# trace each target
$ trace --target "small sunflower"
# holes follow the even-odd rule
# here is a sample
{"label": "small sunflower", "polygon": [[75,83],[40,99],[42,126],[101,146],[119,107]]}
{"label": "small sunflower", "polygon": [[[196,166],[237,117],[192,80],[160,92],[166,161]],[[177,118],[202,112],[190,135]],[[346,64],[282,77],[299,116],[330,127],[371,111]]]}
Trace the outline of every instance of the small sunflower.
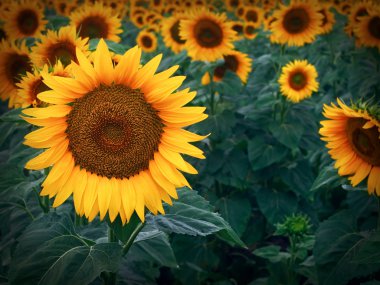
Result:
{"label": "small sunflower", "polygon": [[245,38],[248,39],[254,39],[257,35],[257,26],[255,24],[247,22],[244,26],[243,33]]}
{"label": "small sunflower", "polygon": [[94,38],[102,38],[117,42],[121,41],[118,35],[123,31],[120,29],[121,25],[121,19],[114,15],[112,8],[104,6],[103,4],[98,2],[93,5],[83,5],[70,14],[71,24],[75,26],[78,32],[80,37],[93,39]]}
{"label": "small sunflower", "polygon": [[54,3],[54,8],[58,15],[59,14],[65,16],[69,16],[71,12],[73,12],[77,5],[76,1],[59,0],[55,0]]}
{"label": "small sunflower", "polygon": [[228,11],[234,11],[238,6],[242,4],[243,1],[241,0],[223,0],[225,1],[225,5]]}
{"label": "small sunflower", "polygon": [[365,110],[354,108],[350,108],[338,99],[338,106],[332,103],[332,106],[324,105],[324,116],[330,120],[321,121],[322,126],[319,132],[322,136],[322,140],[327,141],[326,147],[330,149],[329,154],[335,161],[335,168],[338,168],[338,173],[342,176],[351,175],[349,179],[354,187],[367,177],[368,192],[371,194],[375,193],[380,197],[380,123],[379,119],[372,116]]}
{"label": "small sunflower", "polygon": [[[45,91],[52,90],[44,84],[42,78],[41,73],[49,73],[49,68],[46,64],[42,69],[35,69],[33,73],[27,72],[20,82],[16,84],[18,88],[16,98],[14,102],[15,107],[19,107],[23,108],[31,106],[36,107],[42,107],[46,105],[46,104],[37,98],[38,94]],[[68,71],[67,71],[59,60],[50,72],[53,75],[64,77],[69,77],[70,75]]]}
{"label": "small sunflower", "polygon": [[145,30],[141,30],[138,34],[136,40],[137,44],[141,47],[144,52],[152,52],[156,50],[157,48],[157,39],[156,35],[152,32],[147,31]]}
{"label": "small sunflower", "polygon": [[232,28],[236,33],[237,37],[236,40],[240,40],[243,38],[244,32],[243,34],[244,30],[244,23],[240,21],[232,21]]}
{"label": "small sunflower", "polygon": [[188,13],[188,19],[181,20],[180,25],[180,35],[183,40],[186,40],[185,46],[188,52],[188,54],[193,60],[214,61],[221,58],[226,53],[233,49],[233,41],[236,40],[236,33],[232,28],[232,22],[227,22],[227,18],[225,14],[215,14],[205,9],[194,9]]}
{"label": "small sunflower", "polygon": [[46,64],[55,65],[59,59],[65,67],[70,65],[72,61],[78,63],[76,56],[76,48],[79,48],[83,53],[88,53],[88,38],[84,39],[77,36],[76,28],[73,26],[67,26],[61,28],[57,31],[48,30],[47,34],[38,38],[41,40],[32,49],[31,57],[33,62],[37,67],[41,67]]}
{"label": "small sunflower", "polygon": [[332,8],[332,5],[327,3],[321,3],[318,12],[323,16],[321,26],[322,30],[321,34],[326,34],[332,31],[333,27],[335,23],[335,17],[333,13],[329,10]]}
{"label": "small sunflower", "polygon": [[319,84],[316,80],[318,74],[314,66],[308,63],[307,60],[296,60],[289,63],[282,68],[282,72],[280,77],[278,81],[280,85],[280,89],[282,94],[295,104],[311,96],[313,92],[318,92]]}
{"label": "small sunflower", "polygon": [[4,28],[8,36],[12,39],[19,39],[27,37],[35,37],[40,35],[45,28],[47,21],[43,19],[43,6],[40,2],[33,0],[22,0],[18,1],[15,1],[10,4],[9,10],[4,15]]}
{"label": "small sunflower", "polygon": [[26,164],[27,169],[42,169],[52,166],[50,173],[42,184],[41,196],[55,197],[53,207],[59,206],[72,195],[77,215],[86,216],[91,222],[99,212],[101,221],[107,213],[112,222],[119,215],[124,225],[135,211],[141,220],[145,219],[145,205],[153,214],[164,213],[162,200],[171,204],[171,198],[177,198],[176,187],[190,186],[180,171],[196,174],[196,170],[182,158],[182,154],[204,159],[203,152],[189,142],[201,141],[204,137],[182,129],[207,118],[204,107],[183,107],[197,95],[187,89],[176,91],[184,80],[184,76],[172,76],[179,66],[175,66],[155,74],[161,60],[160,54],[140,68],[141,49],[136,46],[125,53],[118,64],[114,67],[108,47],[102,38],[96,48],[93,65],[81,51],[77,49],[78,64],[74,64],[73,72],[74,78],[65,78],[43,74],[44,82],[51,90],[39,94],[38,98],[52,105],[45,108],[30,108],[23,111],[25,115],[24,119],[30,123],[42,127],[25,136],[25,145],[46,150]]}
{"label": "small sunflower", "polygon": [[242,18],[246,21],[244,22],[251,22],[255,24],[257,25],[255,26],[260,26],[263,20],[264,16],[264,12],[261,8],[257,7],[248,7],[250,8],[246,8]]}
{"label": "small sunflower", "polygon": [[367,16],[361,17],[359,23],[355,26],[354,31],[357,38],[360,44],[361,45],[369,47],[377,47],[380,51],[380,9],[376,9],[378,10],[373,10],[369,11],[369,15]]}
{"label": "small sunflower", "polygon": [[177,53],[184,49],[186,41],[182,39],[181,38],[179,33],[180,23],[181,20],[186,19],[186,16],[183,14],[176,14],[171,17],[165,18],[162,22],[161,32],[163,37],[163,40],[166,46],[171,48],[174,53]]}
{"label": "small sunflower", "polygon": [[222,80],[227,70],[235,73],[240,78],[243,83],[247,82],[248,75],[251,70],[252,60],[248,56],[248,55],[239,51],[233,50],[223,56],[224,60],[223,65],[216,67],[214,71],[213,81],[217,82]]}
{"label": "small sunflower", "polygon": [[289,6],[280,5],[280,9],[275,11],[273,15],[276,19],[270,26],[270,28],[273,37],[271,37],[276,43],[285,44],[292,46],[302,46],[305,44],[313,42],[316,36],[322,32],[321,24],[323,16],[318,11],[318,7],[313,0],[292,0]]}
{"label": "small sunflower", "polygon": [[17,91],[16,85],[20,80],[22,76],[26,74],[26,72],[32,72],[32,64],[29,55],[29,51],[24,41],[18,44],[12,42],[8,42],[3,40],[0,44],[0,96],[3,101],[9,99],[9,107],[13,107],[14,103],[14,99],[16,95]]}

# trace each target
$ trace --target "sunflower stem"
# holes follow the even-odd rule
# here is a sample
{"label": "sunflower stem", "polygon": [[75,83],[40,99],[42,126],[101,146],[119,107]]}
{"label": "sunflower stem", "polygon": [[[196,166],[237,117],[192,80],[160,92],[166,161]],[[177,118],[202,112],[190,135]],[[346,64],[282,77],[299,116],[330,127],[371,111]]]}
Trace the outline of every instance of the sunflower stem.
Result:
{"label": "sunflower stem", "polygon": [[125,256],[127,254],[135,239],[144,226],[146,224],[140,222],[136,227],[128,239],[123,248],[122,255],[123,256]]}

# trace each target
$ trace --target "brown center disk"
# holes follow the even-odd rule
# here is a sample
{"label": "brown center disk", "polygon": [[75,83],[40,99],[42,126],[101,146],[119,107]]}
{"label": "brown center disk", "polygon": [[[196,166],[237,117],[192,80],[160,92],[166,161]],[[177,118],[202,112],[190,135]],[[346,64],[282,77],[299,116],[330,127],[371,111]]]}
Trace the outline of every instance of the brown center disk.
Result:
{"label": "brown center disk", "polygon": [[254,34],[256,30],[254,26],[250,25],[247,25],[245,28],[245,33],[248,35],[252,35]]}
{"label": "brown center disk", "polygon": [[19,82],[20,82],[22,76],[26,74],[26,72],[31,72],[32,70],[32,65],[29,57],[25,55],[14,54],[10,54],[8,57],[6,64],[6,73],[9,80],[9,81],[13,82],[14,85]]}
{"label": "brown center disk", "polygon": [[24,9],[26,10],[21,11],[18,16],[17,19],[17,25],[20,31],[25,35],[30,36],[28,35],[33,35],[37,29],[39,25],[38,15],[33,10],[29,9]]}
{"label": "brown center disk", "polygon": [[307,78],[303,72],[301,71],[295,71],[294,73],[290,74],[289,79],[289,85],[290,85],[292,89],[297,90],[297,91],[302,89],[306,86],[307,82]]}
{"label": "brown center disk", "polygon": [[49,53],[48,58],[49,62],[53,65],[55,65],[56,64],[59,59],[64,66],[70,65],[71,61],[78,63],[76,56],[76,49],[75,45],[70,42],[60,42],[50,47],[48,53]]}
{"label": "brown center disk", "polygon": [[377,39],[380,40],[380,17],[378,16],[374,16],[376,17],[371,18],[368,24],[368,29],[370,34]]}
{"label": "brown center disk", "polygon": [[249,10],[246,14],[245,17],[247,22],[248,21],[255,22],[255,24],[258,20],[258,16],[257,12],[253,10]]}
{"label": "brown center disk", "polygon": [[230,0],[230,2],[229,2],[231,7],[235,7],[239,6],[239,2],[240,4],[239,0]]}
{"label": "brown center disk", "polygon": [[170,31],[171,38],[176,42],[180,44],[183,44],[187,41],[182,39],[181,39],[179,35],[179,32],[180,20],[178,20],[171,26]]}
{"label": "brown center disk", "polygon": [[144,47],[149,48],[151,48],[153,44],[152,38],[149,36],[143,36],[141,40],[142,43]]}
{"label": "brown center disk", "polygon": [[296,8],[287,12],[285,16],[283,21],[283,25],[286,31],[291,34],[296,34],[301,33],[308,28],[310,21],[309,15],[304,9],[300,8]]}
{"label": "brown center disk", "polygon": [[243,25],[239,23],[235,23],[232,27],[233,30],[239,34],[241,34],[243,31]]}
{"label": "brown center disk", "polygon": [[215,68],[214,75],[218,78],[223,78],[227,70],[232,70],[230,71],[236,72],[238,68],[239,64],[239,63],[235,56],[233,55],[226,55],[228,56],[224,56],[224,64]]}
{"label": "brown center disk", "polygon": [[196,24],[194,28],[194,35],[197,42],[200,46],[208,48],[212,48],[218,46],[222,43],[223,37],[223,33],[222,29],[219,24],[211,20],[207,19],[203,19],[196,23]]}
{"label": "brown center disk", "polygon": [[108,36],[109,31],[108,26],[105,19],[103,17],[97,16],[90,16],[86,18],[78,25],[79,29],[79,35],[83,38],[89,37],[90,39],[97,38],[107,38]]}
{"label": "brown center disk", "polygon": [[73,155],[75,163],[86,170],[101,176],[123,178],[128,178],[148,168],[149,162],[158,148],[163,130],[163,125],[156,111],[145,101],[144,96],[139,89],[132,89],[122,85],[116,85],[106,86],[102,85],[74,102],[72,110],[68,116],[68,125],[67,132],[69,140],[69,147]]}
{"label": "brown center disk", "polygon": [[360,118],[351,118],[347,120],[346,130],[348,139],[352,147],[356,153],[358,155],[365,161],[372,165],[376,166],[380,166],[380,145],[379,132],[376,126],[369,129],[362,129],[363,125],[368,121],[364,119]]}
{"label": "brown center disk", "polygon": [[0,41],[4,39],[7,39],[7,36],[5,31],[1,28],[0,29]]}

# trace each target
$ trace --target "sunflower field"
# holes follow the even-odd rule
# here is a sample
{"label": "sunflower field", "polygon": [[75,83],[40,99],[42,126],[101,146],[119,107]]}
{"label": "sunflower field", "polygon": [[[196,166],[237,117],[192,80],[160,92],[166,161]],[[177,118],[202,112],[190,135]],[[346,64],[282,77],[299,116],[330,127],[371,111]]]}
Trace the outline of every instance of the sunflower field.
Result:
{"label": "sunflower field", "polygon": [[380,285],[380,2],[375,0],[68,0],[0,0],[0,284],[21,285],[146,285],[281,285]]}

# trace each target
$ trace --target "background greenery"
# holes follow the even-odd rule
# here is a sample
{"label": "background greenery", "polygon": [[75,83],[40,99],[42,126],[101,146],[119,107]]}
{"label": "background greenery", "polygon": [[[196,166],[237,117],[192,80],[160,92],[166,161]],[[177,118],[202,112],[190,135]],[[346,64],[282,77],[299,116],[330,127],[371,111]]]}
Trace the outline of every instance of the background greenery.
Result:
{"label": "background greenery", "polygon": [[[188,75],[184,85],[199,92],[193,104],[206,106],[210,118],[190,129],[198,133],[212,135],[197,145],[205,151],[207,159],[202,161],[189,159],[199,171],[200,175],[188,177],[195,190],[179,189],[179,198],[172,207],[165,207],[166,216],[153,216],[148,214],[146,225],[137,237],[128,254],[123,258],[123,248],[117,241],[127,242],[137,221],[136,217],[124,228],[118,220],[111,225],[111,236],[107,231],[107,223],[96,220],[90,223],[76,216],[70,200],[57,209],[50,208],[50,201],[38,195],[45,173],[40,171],[27,171],[22,168],[37,151],[22,145],[23,136],[31,130],[30,126],[19,118],[20,110],[6,111],[3,104],[0,120],[0,237],[0,280],[1,284],[98,284],[116,277],[116,284],[213,284],[217,285],[242,284],[362,284],[371,285],[380,284],[380,226],[378,198],[367,194],[365,183],[353,189],[345,178],[339,177],[318,133],[323,104],[333,102],[339,97],[346,101],[372,98],[375,102],[379,100],[380,56],[377,49],[356,48],[354,42],[342,31],[346,18],[336,14],[337,23],[330,34],[318,37],[314,43],[300,48],[283,47],[270,44],[265,33],[261,31],[254,41],[239,41],[235,48],[246,53],[253,59],[253,69],[245,86],[234,73],[228,72],[222,82],[204,86],[200,84],[202,75],[221,63],[191,62],[184,52],[174,55],[163,45],[161,37],[159,48],[154,54],[144,54],[144,63],[158,53],[164,54],[161,70],[178,63],[181,67],[177,73]],[[310,98],[298,104],[289,103],[279,93],[278,78],[282,66],[295,59],[306,59],[317,67],[320,90]],[[131,46],[138,30],[127,23],[124,29],[122,44],[108,43],[113,52],[121,53]],[[65,23],[63,18],[51,16],[50,23],[56,27]],[[91,49],[96,48],[96,41],[91,41]]]}

